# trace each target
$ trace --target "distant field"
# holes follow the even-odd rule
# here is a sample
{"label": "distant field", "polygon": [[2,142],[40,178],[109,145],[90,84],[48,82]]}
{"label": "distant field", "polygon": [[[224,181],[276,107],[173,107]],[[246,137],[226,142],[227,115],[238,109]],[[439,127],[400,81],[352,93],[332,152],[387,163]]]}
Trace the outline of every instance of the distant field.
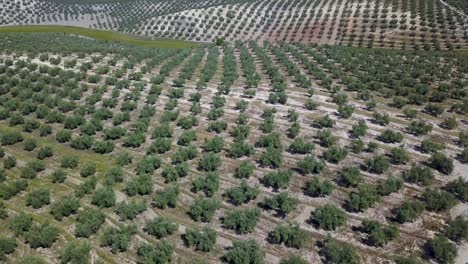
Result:
{"label": "distant field", "polygon": [[186,48],[199,46],[199,44],[192,42],[176,40],[162,39],[151,40],[136,37],[126,34],[117,32],[84,28],[68,26],[12,26],[10,27],[0,27],[0,33],[31,33],[50,32],[72,34],[88,37],[99,40],[117,41],[145,47],[160,48]]}

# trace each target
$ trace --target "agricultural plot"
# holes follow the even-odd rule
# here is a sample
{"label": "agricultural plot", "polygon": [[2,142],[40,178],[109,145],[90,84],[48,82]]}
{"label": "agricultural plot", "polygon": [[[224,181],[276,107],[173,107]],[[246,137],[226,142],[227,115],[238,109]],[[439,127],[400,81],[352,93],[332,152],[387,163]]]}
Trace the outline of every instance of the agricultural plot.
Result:
{"label": "agricultural plot", "polygon": [[468,17],[464,1],[420,0],[307,0],[293,1],[271,0],[239,0],[235,1],[219,0],[194,1],[188,0],[170,1],[166,0],[136,1],[86,1],[0,0],[0,25],[70,25],[100,29],[117,30],[141,36],[153,38],[168,38],[204,42],[212,42],[218,39],[225,39],[229,41],[241,40],[270,41],[334,44],[347,46],[395,48],[423,50],[467,49],[468,45]]}
{"label": "agricultural plot", "polygon": [[[467,252],[459,249],[467,239],[468,148],[466,78],[468,67],[466,57],[450,52],[413,52],[299,44],[240,42],[221,47],[209,46],[194,49],[166,50],[120,47],[112,51],[95,46],[91,40],[79,40],[88,50],[46,52],[49,44],[38,41],[34,50],[24,51],[11,37],[11,47],[6,44],[0,58],[0,219],[0,258],[7,263],[138,263],[376,263],[464,262]],[[64,42],[80,39],[64,36]]]}

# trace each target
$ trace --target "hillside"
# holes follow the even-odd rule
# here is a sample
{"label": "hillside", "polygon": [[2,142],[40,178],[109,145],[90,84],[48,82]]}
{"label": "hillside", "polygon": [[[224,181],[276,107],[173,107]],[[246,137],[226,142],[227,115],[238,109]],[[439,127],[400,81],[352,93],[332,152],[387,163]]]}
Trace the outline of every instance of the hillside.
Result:
{"label": "hillside", "polygon": [[276,43],[236,42],[232,45],[177,49],[153,49],[50,33],[2,33],[0,63],[0,261],[8,263],[42,263],[300,263],[420,263],[424,261],[461,264],[466,260],[467,206],[468,175],[467,58],[456,52],[386,50],[294,43]]}
{"label": "hillside", "polygon": [[390,47],[408,49],[466,49],[468,45],[468,18],[463,1],[419,0],[315,0],[286,1],[278,0],[205,0],[201,1],[185,0],[140,0],[134,1],[80,0],[0,0],[1,25],[67,25],[123,31],[142,36],[172,38],[195,41],[211,42],[218,38],[224,38],[229,41],[241,40],[298,42],[307,43],[334,44],[364,47]]}

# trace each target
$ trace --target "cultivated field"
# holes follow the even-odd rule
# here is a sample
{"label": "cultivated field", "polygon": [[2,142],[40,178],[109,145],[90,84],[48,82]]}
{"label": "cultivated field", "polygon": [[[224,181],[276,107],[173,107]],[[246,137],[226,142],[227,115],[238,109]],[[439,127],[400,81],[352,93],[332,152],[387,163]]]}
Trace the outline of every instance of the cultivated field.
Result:
{"label": "cultivated field", "polygon": [[464,0],[305,0],[293,1],[271,0],[205,0],[201,1],[185,0],[92,1],[74,0],[0,0],[0,25],[67,25],[120,31],[153,38],[171,38],[203,42],[212,42],[219,37],[230,41],[241,40],[272,41],[332,44],[349,46],[436,50],[468,49],[468,17]]}
{"label": "cultivated field", "polygon": [[7,263],[322,263],[465,263],[466,259],[468,176],[467,57],[455,52],[404,51],[276,42],[236,42],[222,46],[209,45],[185,49],[148,49],[55,34],[3,34],[5,41],[0,42],[0,195],[0,259]]}

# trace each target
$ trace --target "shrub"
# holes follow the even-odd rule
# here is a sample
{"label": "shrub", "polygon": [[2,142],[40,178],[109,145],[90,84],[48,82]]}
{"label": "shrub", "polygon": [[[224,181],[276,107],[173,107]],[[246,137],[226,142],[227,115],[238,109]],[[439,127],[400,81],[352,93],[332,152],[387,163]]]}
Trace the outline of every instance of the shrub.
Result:
{"label": "shrub", "polygon": [[70,263],[74,264],[83,263],[88,263],[89,261],[89,253],[91,249],[91,247],[88,242],[73,241],[69,243],[68,243],[66,247],[60,252],[60,255],[61,263]]}
{"label": "shrub", "polygon": [[189,212],[188,212],[192,219],[198,222],[210,222],[212,218],[214,215],[215,211],[219,209],[221,204],[218,200],[210,198],[202,198],[200,199],[196,199],[192,205],[190,207]]}
{"label": "shrub", "polygon": [[24,139],[23,145],[23,149],[26,151],[30,151],[34,150],[37,146],[37,144],[35,140],[33,139],[26,139],[25,141]]}
{"label": "shrub", "polygon": [[306,184],[305,189],[305,194],[312,197],[323,197],[328,195],[332,193],[334,189],[334,187],[333,183],[329,180],[325,180],[321,182],[318,177],[312,177],[312,180]]}
{"label": "shrub", "polygon": [[336,122],[327,115],[324,116],[320,117],[315,120],[314,121],[314,126],[316,126],[318,128],[330,128],[334,126]]}
{"label": "shrub", "polygon": [[394,225],[385,226],[376,221],[372,220],[364,220],[362,223],[362,231],[368,234],[368,240],[367,242],[371,245],[380,247],[385,245],[397,237],[399,233],[398,227]]}
{"label": "shrub", "polygon": [[177,185],[173,185],[175,186],[169,186],[162,190],[156,191],[155,196],[154,194],[153,202],[155,206],[161,209],[166,209],[164,208],[170,207],[175,208],[177,203],[177,199],[179,194],[179,189]]}
{"label": "shrub", "polygon": [[85,237],[87,238],[96,233],[104,222],[105,220],[105,214],[100,210],[92,208],[85,208],[84,210],[79,212],[77,218],[75,228],[75,235],[78,237]]}
{"label": "shrub", "polygon": [[287,224],[278,226],[269,234],[270,240],[274,243],[280,244],[284,243],[286,247],[300,248],[304,247],[309,241],[309,236],[307,232],[299,228],[299,224]]}
{"label": "shrub", "polygon": [[293,153],[304,154],[309,154],[314,148],[314,144],[310,142],[307,142],[304,138],[298,137],[297,139],[296,137],[289,147],[288,150]]}
{"label": "shrub", "polygon": [[341,209],[331,204],[327,204],[317,209],[311,213],[311,220],[317,223],[318,227],[327,230],[335,230],[336,228],[345,224],[347,220],[347,216],[345,212]]}
{"label": "shrub", "polygon": [[50,212],[54,217],[56,219],[60,221],[61,221],[64,216],[69,216],[76,213],[77,212],[79,207],[80,207],[79,199],[73,196],[66,196],[59,200],[54,204],[52,206]]}
{"label": "shrub", "polygon": [[148,174],[144,174],[136,177],[127,182],[127,184],[125,188],[125,192],[130,196],[134,196],[138,194],[141,195],[146,195],[152,192],[153,185],[152,180],[152,176]]}
{"label": "shrub", "polygon": [[432,240],[428,242],[428,250],[430,254],[434,259],[440,263],[454,263],[455,259],[457,256],[457,250],[456,246],[449,241],[446,237],[440,235],[436,235]]}
{"label": "shrub", "polygon": [[77,156],[64,156],[61,161],[61,167],[64,168],[69,168],[73,169],[77,167],[79,163],[79,157]]}
{"label": "shrub", "polygon": [[299,202],[298,199],[290,197],[289,196],[287,192],[281,192],[281,193],[277,195],[272,197],[268,197],[264,199],[263,205],[267,208],[271,210],[276,210],[279,215],[284,216],[285,216],[294,210]]}
{"label": "shrub", "polygon": [[362,180],[362,179],[359,168],[357,167],[345,167],[339,172],[338,173],[338,177],[339,183],[347,187],[357,187]]}
{"label": "shrub", "polygon": [[100,246],[106,246],[111,247],[111,252],[115,254],[115,253],[120,252],[125,252],[127,249],[130,241],[133,235],[136,234],[137,228],[133,225],[126,226],[120,226],[119,228],[111,227],[106,228],[100,238]]}
{"label": "shrub", "polygon": [[309,155],[307,155],[304,159],[297,162],[297,165],[300,171],[304,174],[314,173],[317,174],[321,172],[325,167],[325,162],[321,160],[317,159],[313,156]]}
{"label": "shrub", "polygon": [[216,242],[217,235],[215,230],[214,230],[210,228],[206,227],[200,230],[196,229],[187,229],[185,236],[184,234],[184,238],[185,244],[189,247],[193,247],[197,250],[199,250],[205,252],[209,252],[213,249]]}
{"label": "shrub", "polygon": [[94,140],[91,136],[85,135],[78,137],[71,140],[70,145],[73,148],[79,150],[86,150],[91,148],[94,142]]}
{"label": "shrub", "polygon": [[230,156],[233,158],[240,158],[244,156],[250,156],[255,153],[255,149],[249,144],[242,141],[235,141],[230,147],[228,151]]}
{"label": "shrub", "polygon": [[133,200],[129,202],[123,201],[118,204],[117,205],[115,211],[117,215],[119,215],[121,221],[129,220],[133,220],[139,214],[143,213],[146,209],[147,208],[145,200],[138,202],[137,202]]}
{"label": "shrub", "polygon": [[320,252],[326,259],[327,263],[334,264],[358,264],[362,262],[359,256],[355,247],[350,244],[346,243],[339,243],[334,239],[327,237],[322,245],[324,245]]}
{"label": "shrub", "polygon": [[333,146],[331,147],[323,153],[323,155],[324,159],[332,163],[334,163],[336,164],[345,159],[348,154],[348,150],[344,148],[340,148],[335,146]]}
{"label": "shrub", "polygon": [[371,207],[373,207],[376,202],[378,202],[379,198],[378,194],[376,190],[373,186],[364,185],[360,185],[362,186],[359,186],[357,192],[352,192],[348,201],[347,202],[347,207],[352,211],[357,212],[361,212]]}
{"label": "shrub", "polygon": [[407,153],[403,147],[396,147],[391,150],[390,155],[391,162],[394,164],[405,164],[408,162],[410,158],[408,153]]}
{"label": "shrub", "polygon": [[161,160],[159,157],[153,156],[147,156],[140,160],[138,164],[137,165],[136,172],[138,175],[147,174],[153,174],[155,170],[159,168],[161,164]]}
{"label": "shrub", "polygon": [[301,257],[297,255],[292,255],[285,259],[282,259],[280,263],[281,264],[308,264],[308,262]]}
{"label": "shrub", "polygon": [[47,189],[37,189],[27,194],[26,199],[26,204],[27,206],[31,206],[36,209],[41,208],[42,206],[50,204],[50,191]]}
{"label": "shrub", "polygon": [[414,183],[426,186],[430,184],[434,179],[434,176],[430,168],[423,166],[416,166],[414,163],[411,168],[408,170],[402,172],[403,177],[407,182]]}
{"label": "shrub", "polygon": [[137,253],[138,257],[138,263],[155,263],[162,264],[171,263],[174,250],[174,246],[165,241],[162,241],[154,245],[144,244],[138,247]]}
{"label": "shrub", "polygon": [[292,176],[292,172],[289,170],[279,170],[279,171],[267,173],[263,178],[261,181],[266,187],[271,187],[275,189],[284,189],[288,187],[289,183],[290,180]]}
{"label": "shrub", "polygon": [[264,264],[265,252],[255,240],[246,240],[244,241],[234,241],[233,246],[224,256],[225,261],[230,264],[243,264],[247,263],[254,264]]}
{"label": "shrub", "polygon": [[114,206],[116,202],[116,196],[112,188],[108,187],[102,187],[96,191],[92,197],[91,202],[93,204],[102,208],[106,208]]}
{"label": "shrub", "polygon": [[1,145],[6,146],[15,144],[23,141],[23,137],[21,133],[16,131],[5,131],[1,134],[0,141]]}
{"label": "shrub", "polygon": [[59,233],[59,229],[56,227],[49,224],[44,224],[42,225],[33,225],[30,230],[26,233],[25,238],[25,242],[29,244],[31,248],[37,248],[41,247],[44,248],[48,248],[52,246],[54,242],[58,239]]}
{"label": "shrub", "polygon": [[13,238],[0,237],[0,260],[4,261],[6,256],[7,255],[13,253],[17,247],[16,240]]}
{"label": "shrub", "polygon": [[350,131],[351,136],[357,138],[361,137],[366,135],[368,127],[365,121],[366,120],[360,119],[357,124],[353,124],[352,128]]}
{"label": "shrub", "polygon": [[455,180],[448,183],[447,184],[444,188],[447,191],[451,193],[456,197],[462,202],[464,202],[468,201],[468,182],[462,178],[460,176],[459,178]]}
{"label": "shrub", "polygon": [[104,173],[105,182],[107,185],[111,185],[118,182],[123,182],[124,178],[124,174],[123,170],[121,166],[112,166]]}
{"label": "shrub", "polygon": [[430,103],[425,106],[424,111],[428,114],[436,117],[442,114],[444,111],[443,107],[440,106],[432,103]]}
{"label": "shrub", "polygon": [[431,157],[429,161],[429,165],[434,169],[444,174],[450,174],[453,170],[454,166],[453,164],[453,160],[445,156],[444,154],[440,153],[434,153]]}
{"label": "shrub", "polygon": [[250,233],[254,230],[258,221],[260,214],[259,209],[255,208],[253,209],[237,210],[233,210],[229,212],[222,218],[222,222],[225,228],[233,230],[240,234]]}
{"label": "shrub", "polygon": [[378,124],[382,126],[387,126],[390,122],[390,116],[387,114],[385,113],[381,114],[383,113],[374,112],[373,115],[374,121]]}
{"label": "shrub", "polygon": [[239,166],[239,167],[236,168],[234,175],[234,177],[242,179],[248,179],[253,173],[255,169],[255,165],[254,165],[248,161],[242,161]]}
{"label": "shrub", "polygon": [[166,237],[173,234],[178,230],[178,226],[177,224],[172,222],[165,218],[161,217],[157,218],[155,218],[152,220],[146,222],[145,227],[145,231],[149,234],[159,239]]}
{"label": "shrub", "polygon": [[9,228],[12,230],[16,237],[17,236],[22,235],[28,232],[31,228],[33,224],[33,220],[32,215],[21,212],[20,214],[12,219],[9,224]]}
{"label": "shrub", "polygon": [[413,222],[424,210],[425,209],[424,204],[419,201],[414,200],[410,200],[408,201],[404,201],[400,207],[395,210],[395,220],[400,223],[409,222]]}
{"label": "shrub", "polygon": [[378,194],[382,196],[388,195],[394,192],[396,192],[402,188],[404,183],[402,178],[397,176],[391,176],[387,178],[387,179],[379,181],[379,182],[376,189]]}
{"label": "shrub", "polygon": [[423,198],[425,202],[427,210],[434,211],[438,212],[450,209],[454,206],[455,206],[457,202],[453,194],[450,193],[443,190],[437,190],[429,189],[424,193]]}
{"label": "shrub", "polygon": [[63,143],[68,142],[71,140],[72,136],[72,134],[70,130],[66,130],[62,129],[63,130],[59,130],[56,134],[56,139],[59,143]]}
{"label": "shrub", "polygon": [[206,196],[211,197],[216,193],[219,188],[219,177],[217,173],[212,172],[207,174],[208,175],[204,177],[200,177],[196,179],[192,182],[193,188],[195,192],[203,191],[204,192]]}
{"label": "shrub", "polygon": [[110,153],[113,151],[115,146],[113,142],[108,140],[104,141],[96,141],[93,147],[94,152],[101,154],[105,154]]}
{"label": "shrub", "polygon": [[385,143],[394,143],[401,142],[403,139],[403,134],[399,132],[396,132],[388,129],[384,131],[376,138],[379,140]]}
{"label": "shrub", "polygon": [[390,165],[388,160],[385,156],[381,155],[378,155],[371,159],[366,159],[365,162],[366,168],[369,172],[377,174],[381,174],[388,170],[388,169]]}
{"label": "shrub", "polygon": [[7,184],[0,185],[0,197],[1,197],[5,200],[9,200],[10,198],[23,191],[27,188],[28,184],[28,180],[15,180],[13,181],[12,181]]}
{"label": "shrub", "polygon": [[97,166],[95,162],[87,162],[82,166],[80,170],[80,174],[82,177],[86,177],[93,176],[96,172]]}
{"label": "shrub", "polygon": [[465,147],[462,151],[458,156],[458,159],[460,162],[465,164],[468,163],[468,147]]}
{"label": "shrub", "polygon": [[464,217],[458,215],[455,219],[448,222],[448,226],[446,226],[444,233],[448,238],[458,243],[468,240],[468,221],[462,218]]}
{"label": "shrub", "polygon": [[236,187],[233,187],[226,190],[225,195],[232,204],[237,205],[250,202],[250,201],[255,199],[258,196],[259,192],[258,186],[252,187],[249,186],[245,180],[243,180],[240,186]]}
{"label": "shrub", "polygon": [[337,140],[337,137],[332,134],[330,130],[326,129],[322,130],[319,130],[317,133],[317,138],[319,139],[320,143],[321,146],[325,147],[329,147],[335,145]]}
{"label": "shrub", "polygon": [[7,170],[12,168],[16,166],[16,158],[12,156],[10,156],[6,157],[3,161],[3,165],[4,169],[6,169]]}
{"label": "shrub", "polygon": [[221,161],[220,157],[215,154],[211,153],[206,153],[200,160],[198,164],[198,168],[201,170],[206,171],[215,171],[221,165]]}
{"label": "shrub", "polygon": [[431,124],[427,124],[423,121],[421,120],[415,121],[417,120],[413,121],[406,127],[406,130],[407,132],[416,136],[420,136],[429,134],[432,130],[432,126]]}
{"label": "shrub", "polygon": [[78,197],[82,197],[86,194],[90,194],[95,188],[97,183],[97,181],[96,177],[93,176],[86,179],[86,180],[75,189],[75,195]]}
{"label": "shrub", "polygon": [[40,160],[42,160],[46,158],[54,156],[53,155],[53,150],[50,146],[46,146],[44,147],[39,149],[37,154],[37,158]]}

